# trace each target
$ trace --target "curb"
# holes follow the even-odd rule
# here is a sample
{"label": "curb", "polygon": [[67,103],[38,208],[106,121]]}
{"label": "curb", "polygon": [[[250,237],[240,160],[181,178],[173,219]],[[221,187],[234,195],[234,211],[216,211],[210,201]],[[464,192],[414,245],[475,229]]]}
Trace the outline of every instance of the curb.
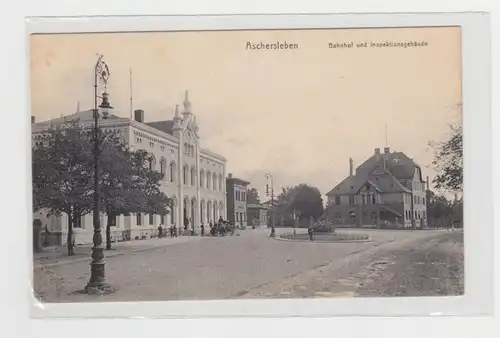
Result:
{"label": "curb", "polygon": [[371,239],[361,240],[347,240],[327,241],[318,241],[312,240],[314,241],[306,240],[301,240],[287,239],[275,237],[274,239],[279,241],[292,242],[299,242],[326,243],[332,244],[333,243],[352,243],[365,242],[369,242],[373,241]]}
{"label": "curb", "polygon": [[[118,256],[122,256],[128,253],[134,253],[146,251],[150,251],[171,246],[189,243],[191,241],[184,241],[186,242],[174,243],[168,244],[168,245],[152,247],[140,248],[131,250],[124,252],[117,252],[105,255],[104,259]],[[56,262],[52,263],[39,263],[33,266],[34,270],[35,268],[52,267],[59,266],[77,263],[88,261],[92,261],[90,255],[89,256],[76,259],[67,261]]]}

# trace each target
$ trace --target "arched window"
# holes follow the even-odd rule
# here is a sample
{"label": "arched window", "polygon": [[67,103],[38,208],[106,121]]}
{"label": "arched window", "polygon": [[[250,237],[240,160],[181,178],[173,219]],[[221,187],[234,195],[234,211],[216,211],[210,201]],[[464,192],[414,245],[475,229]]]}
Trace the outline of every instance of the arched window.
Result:
{"label": "arched window", "polygon": [[162,176],[162,179],[166,179],[165,174],[166,176],[166,160],[163,158],[161,158],[160,161],[160,172]]}
{"label": "arched window", "polygon": [[191,184],[192,186],[196,186],[196,169],[193,165],[193,167],[191,167]]}
{"label": "arched window", "polygon": [[219,203],[219,216],[223,216],[224,214],[224,205],[222,201],[220,202]]}
{"label": "arched window", "polygon": [[156,162],[154,156],[150,156],[148,159],[149,165],[149,169],[151,170],[155,170],[155,166]]}
{"label": "arched window", "polygon": [[188,180],[189,168],[186,164],[183,169],[183,184],[187,185],[188,184]]}
{"label": "arched window", "polygon": [[175,196],[172,197],[172,202],[170,206],[170,216],[171,214],[170,224],[175,224],[176,222],[176,213],[177,200]]}
{"label": "arched window", "polygon": [[217,212],[218,212],[217,203],[216,201],[213,201],[213,218],[214,222],[217,222],[218,221]]}
{"label": "arched window", "polygon": [[220,173],[218,177],[219,191],[223,191],[223,179],[221,174]]}
{"label": "arched window", "polygon": [[200,172],[200,187],[203,188],[204,186],[205,177],[205,173],[203,169]]}
{"label": "arched window", "polygon": [[169,167],[170,173],[170,182],[175,182],[175,175],[176,177],[175,173],[176,165],[174,161],[173,160],[170,164],[170,169]]}
{"label": "arched window", "polygon": [[201,223],[205,223],[206,222],[205,217],[206,214],[205,209],[206,209],[205,204],[205,200],[202,200],[200,204],[200,221]]}
{"label": "arched window", "polygon": [[213,178],[212,176],[213,182],[212,182],[213,184],[213,190],[216,190],[217,188],[217,177],[216,173],[213,173]]}
{"label": "arched window", "polygon": [[184,146],[183,153],[186,154],[188,153],[188,144],[186,143],[184,143]]}
{"label": "arched window", "polygon": [[210,171],[207,171],[206,176],[206,185],[207,189],[211,189],[211,175]]}

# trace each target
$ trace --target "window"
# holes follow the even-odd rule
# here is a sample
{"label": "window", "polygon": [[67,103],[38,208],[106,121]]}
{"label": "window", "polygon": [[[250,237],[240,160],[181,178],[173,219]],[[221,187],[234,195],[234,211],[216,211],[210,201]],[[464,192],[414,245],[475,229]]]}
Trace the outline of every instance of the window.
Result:
{"label": "window", "polygon": [[74,227],[77,228],[82,228],[82,217],[80,216],[81,217],[77,217],[74,221]]}
{"label": "window", "polygon": [[341,197],[339,196],[335,196],[334,200],[334,204],[339,205],[341,204]]}
{"label": "window", "polygon": [[354,205],[355,203],[355,196],[351,195],[349,197],[349,203],[350,205]]}
{"label": "window", "polygon": [[219,179],[218,177],[219,182],[218,180],[219,186],[219,191],[222,191],[223,189],[222,184],[223,182],[222,175],[219,174]]}
{"label": "window", "polygon": [[235,200],[238,201],[239,201],[239,193],[241,192],[237,191],[235,193]]}
{"label": "window", "polygon": [[373,193],[371,196],[372,201],[371,202],[372,204],[376,204],[376,197]]}
{"label": "window", "polygon": [[216,190],[217,188],[217,176],[214,172],[213,177],[213,190]]}
{"label": "window", "polygon": [[183,184],[187,185],[188,183],[188,173],[189,169],[187,165],[185,165],[183,169]]}
{"label": "window", "polygon": [[205,174],[203,170],[201,170],[200,173],[200,187],[204,187]]}
{"label": "window", "polygon": [[425,199],[425,197],[423,197],[422,200],[422,204],[426,205],[424,204],[426,204]]}
{"label": "window", "polygon": [[165,217],[162,213],[162,215],[160,215],[161,220],[160,218],[160,224],[163,225],[165,224]]}
{"label": "window", "polygon": [[153,214],[149,214],[149,223],[150,225],[154,225],[154,216]]}
{"label": "window", "polygon": [[211,175],[210,171],[207,171],[206,176],[206,185],[207,189],[210,189],[211,187]]}
{"label": "window", "polygon": [[153,142],[149,142],[150,147],[154,147],[154,143]]}
{"label": "window", "polygon": [[362,196],[362,204],[366,204],[366,195],[362,194],[364,195],[360,195]]}
{"label": "window", "polygon": [[140,213],[138,214],[137,214],[136,218],[136,222],[138,226],[141,226],[142,224],[142,218]]}
{"label": "window", "polygon": [[170,182],[175,182],[175,162],[171,162],[170,165]]}
{"label": "window", "polygon": [[246,201],[246,192],[242,192],[242,201]]}
{"label": "window", "polygon": [[192,167],[191,170],[191,185],[194,186],[196,185],[196,171],[195,167]]}
{"label": "window", "polygon": [[165,179],[166,169],[166,161],[163,157],[160,161],[160,172],[162,176],[162,179]]}

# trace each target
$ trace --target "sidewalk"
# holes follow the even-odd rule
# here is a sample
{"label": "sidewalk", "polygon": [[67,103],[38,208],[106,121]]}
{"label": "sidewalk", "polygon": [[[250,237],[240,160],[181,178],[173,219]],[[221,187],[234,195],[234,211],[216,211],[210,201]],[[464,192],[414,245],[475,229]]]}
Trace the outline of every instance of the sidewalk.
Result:
{"label": "sidewalk", "polygon": [[[202,239],[204,237],[198,236],[181,236],[173,238],[168,237],[159,239],[160,238],[155,238],[147,240],[136,240],[123,242],[113,243],[111,250],[104,250],[105,258],[122,255],[129,253],[144,251],[195,241]],[[34,267],[39,267],[43,266],[48,267],[74,263],[84,261],[91,261],[91,256],[90,258],[92,244],[74,247],[74,256],[67,256],[67,246],[60,247],[46,248],[41,252],[34,253],[33,262],[34,260]],[[103,247],[105,247],[106,243],[103,243]]]}

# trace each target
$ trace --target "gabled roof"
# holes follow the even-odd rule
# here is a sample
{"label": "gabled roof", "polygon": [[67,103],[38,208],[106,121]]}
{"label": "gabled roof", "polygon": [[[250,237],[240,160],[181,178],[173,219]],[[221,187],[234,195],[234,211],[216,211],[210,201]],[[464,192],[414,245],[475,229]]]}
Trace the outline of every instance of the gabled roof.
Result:
{"label": "gabled roof", "polygon": [[173,129],[174,121],[172,120],[163,120],[165,121],[161,121],[149,122],[145,123],[145,124],[150,126],[161,131],[162,131],[171,135],[173,135]]}
{"label": "gabled roof", "polygon": [[399,179],[413,179],[415,171],[415,167],[419,167],[412,159],[402,152],[391,152],[386,154],[382,153],[378,155],[379,157],[375,154],[374,154],[359,166],[356,169],[356,174],[370,172],[375,168],[385,155],[386,157],[386,167],[393,175]]}
{"label": "gabled roof", "polygon": [[363,186],[368,184],[381,193],[402,192],[412,192],[402,185],[399,181],[392,173],[377,164],[370,172],[364,171],[360,171],[355,175],[349,176],[343,181],[326,194],[327,196],[342,195],[350,195],[359,193]]}

